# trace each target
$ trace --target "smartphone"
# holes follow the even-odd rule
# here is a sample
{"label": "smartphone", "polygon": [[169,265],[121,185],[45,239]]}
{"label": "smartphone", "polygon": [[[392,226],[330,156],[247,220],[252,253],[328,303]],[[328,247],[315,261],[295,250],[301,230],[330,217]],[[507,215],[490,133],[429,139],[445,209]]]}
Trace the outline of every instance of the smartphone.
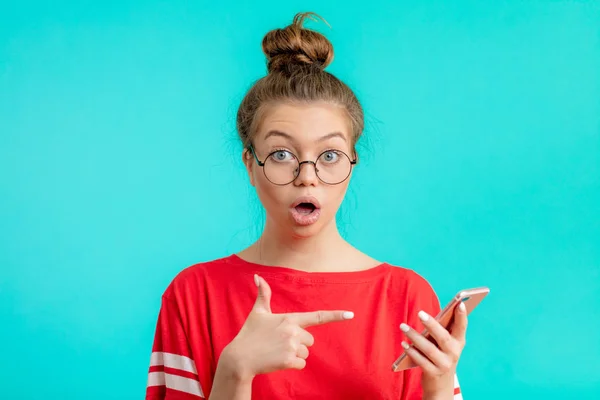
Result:
{"label": "smartphone", "polygon": [[[435,319],[445,328],[448,329],[453,322],[454,310],[462,301],[466,307],[467,315],[486,297],[490,290],[488,287],[477,287],[479,288],[466,289],[459,292],[456,295],[440,312]],[[392,365],[392,371],[396,372],[416,367],[417,365],[403,352]],[[431,341],[435,343],[435,341],[425,329],[422,334]]]}

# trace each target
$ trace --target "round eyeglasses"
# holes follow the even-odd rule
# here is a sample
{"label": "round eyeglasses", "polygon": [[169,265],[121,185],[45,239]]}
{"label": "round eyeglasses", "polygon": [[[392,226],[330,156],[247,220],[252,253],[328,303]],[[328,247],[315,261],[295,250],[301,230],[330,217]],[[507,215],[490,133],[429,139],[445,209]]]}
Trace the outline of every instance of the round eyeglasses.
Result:
{"label": "round eyeglasses", "polygon": [[339,184],[345,181],[350,175],[353,166],[357,163],[357,159],[351,160],[347,154],[339,150],[327,150],[323,152],[317,157],[316,161],[311,161],[307,160],[300,162],[297,156],[289,151],[285,150],[277,150],[270,153],[264,161],[259,160],[253,147],[248,146],[253,155],[258,165],[263,168],[264,175],[270,182],[276,185],[286,185],[294,181],[299,175],[302,164],[313,164],[316,174],[320,181],[326,184],[331,185]]}

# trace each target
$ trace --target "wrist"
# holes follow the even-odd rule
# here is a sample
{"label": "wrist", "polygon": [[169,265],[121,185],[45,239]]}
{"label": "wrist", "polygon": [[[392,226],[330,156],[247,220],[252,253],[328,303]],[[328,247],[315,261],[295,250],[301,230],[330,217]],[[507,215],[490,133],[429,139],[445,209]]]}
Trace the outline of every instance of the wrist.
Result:
{"label": "wrist", "polygon": [[452,400],[454,397],[454,392],[453,390],[450,392],[446,391],[426,392],[424,390],[422,400]]}
{"label": "wrist", "polygon": [[422,383],[423,395],[422,400],[452,400],[454,397],[454,379],[455,373],[450,373],[441,376],[431,377],[423,376],[421,383]]}
{"label": "wrist", "polygon": [[220,372],[219,376],[230,383],[241,384],[251,384],[254,378],[254,374],[248,369],[248,363],[244,362],[242,358],[232,345],[227,345],[222,352],[217,365],[217,369],[216,373]]}

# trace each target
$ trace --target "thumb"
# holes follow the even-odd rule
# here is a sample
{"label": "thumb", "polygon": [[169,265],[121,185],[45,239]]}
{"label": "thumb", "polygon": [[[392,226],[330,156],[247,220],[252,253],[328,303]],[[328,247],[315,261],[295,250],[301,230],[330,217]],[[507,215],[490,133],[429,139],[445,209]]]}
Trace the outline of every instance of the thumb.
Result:
{"label": "thumb", "polygon": [[258,288],[258,292],[255,304],[252,311],[263,313],[271,313],[270,300],[271,302],[271,289],[267,282],[261,277],[256,274],[254,276],[254,281]]}

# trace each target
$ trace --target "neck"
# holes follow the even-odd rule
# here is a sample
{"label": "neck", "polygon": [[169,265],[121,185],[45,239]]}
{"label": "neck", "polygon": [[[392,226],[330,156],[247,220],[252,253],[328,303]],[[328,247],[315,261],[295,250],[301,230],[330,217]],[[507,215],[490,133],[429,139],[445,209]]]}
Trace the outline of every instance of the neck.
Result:
{"label": "neck", "polygon": [[292,234],[268,219],[263,233],[258,241],[249,248],[250,257],[265,265],[276,265],[313,272],[329,270],[336,259],[335,255],[348,249],[349,244],[340,236],[334,219],[317,234],[307,237]]}

